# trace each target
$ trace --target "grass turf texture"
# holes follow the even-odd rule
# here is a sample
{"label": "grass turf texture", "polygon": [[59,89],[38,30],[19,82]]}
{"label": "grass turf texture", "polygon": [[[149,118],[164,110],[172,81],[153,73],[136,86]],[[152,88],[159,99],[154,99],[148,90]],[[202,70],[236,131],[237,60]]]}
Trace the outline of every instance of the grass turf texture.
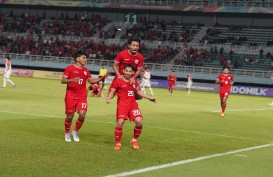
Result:
{"label": "grass turf texture", "polygon": [[[59,80],[52,80],[17,77],[11,77],[17,85],[16,89],[8,88],[0,90],[0,121],[1,127],[0,140],[1,144],[0,163],[0,176],[6,177],[37,176],[49,177],[56,176],[103,176],[125,172],[203,156],[272,143],[273,139],[273,126],[272,109],[266,104],[272,101],[272,98],[238,95],[231,94],[228,100],[227,111],[224,118],[220,117],[219,97],[217,93],[197,92],[193,91],[191,95],[187,95],[185,90],[176,90],[173,96],[168,95],[167,89],[154,89],[157,100],[156,104],[151,103],[147,100],[138,101],[144,117],[144,124],[143,131],[139,139],[140,151],[135,151],[129,142],[132,137],[134,124],[129,122],[125,123],[122,142],[122,150],[114,151],[114,136],[116,100],[107,105],[104,98],[88,98],[89,107],[85,123],[79,133],[81,141],[68,143],[64,141],[64,98],[66,85],[62,85]],[[271,177],[273,173],[273,146],[269,147],[205,160],[133,175],[155,177],[161,176],[214,177],[254,177],[258,176]],[[75,116],[72,126],[73,129],[77,117]],[[104,90],[104,95],[108,94]]]}

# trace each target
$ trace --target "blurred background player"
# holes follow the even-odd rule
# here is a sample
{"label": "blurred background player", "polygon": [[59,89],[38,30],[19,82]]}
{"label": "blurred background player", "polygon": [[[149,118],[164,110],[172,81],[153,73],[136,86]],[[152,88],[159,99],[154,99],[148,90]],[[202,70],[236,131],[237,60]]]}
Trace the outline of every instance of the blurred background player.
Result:
{"label": "blurred background player", "polygon": [[[74,56],[75,64],[69,65],[65,70],[61,82],[63,84],[67,84],[65,99],[65,108],[66,118],[64,122],[65,132],[65,142],[71,142],[70,129],[75,112],[79,114],[75,127],[71,134],[75,142],[79,142],[80,140],[77,133],[81,127],[84,122],[88,106],[87,101],[87,96],[86,81],[92,84],[99,82],[104,78],[93,79],[88,69],[84,66],[87,61],[87,54],[83,52],[77,52]],[[104,76],[107,77],[108,75]]]}
{"label": "blurred background player", "polygon": [[193,81],[191,75],[187,75],[187,87],[186,85],[187,94],[191,94],[191,88]]}
{"label": "blurred background player", "polygon": [[146,88],[149,88],[150,92],[150,93],[153,97],[154,94],[153,91],[151,87],[150,79],[151,77],[151,73],[149,69],[150,68],[145,68],[145,69],[141,74],[141,82],[140,86],[143,93],[146,94]]}
{"label": "blurred background player", "polygon": [[115,134],[115,138],[116,144],[114,148],[114,150],[120,150],[121,148],[121,142],[123,131],[122,131],[125,120],[130,119],[128,120],[133,121],[135,122],[134,133],[131,143],[134,149],[138,150],[139,148],[137,141],[137,140],[141,133],[142,129],[142,124],[143,120],[142,115],[135,98],[135,93],[136,93],[142,97],[147,99],[153,102],[157,101],[153,98],[144,94],[141,90],[138,83],[137,79],[135,79],[133,84],[130,84],[130,80],[135,70],[134,66],[130,64],[126,64],[124,67],[123,75],[123,79],[117,79],[112,82],[106,101],[108,105],[116,92],[117,97],[118,97],[117,101],[117,105]]}
{"label": "blurred background player", "polygon": [[169,94],[172,95],[173,93],[175,84],[177,79],[176,76],[175,71],[170,72],[172,73],[167,77],[168,82],[169,80],[168,86]]}
{"label": "blurred background player", "polygon": [[102,83],[101,89],[102,87],[102,89],[106,89],[105,83],[106,85],[106,81],[105,77],[108,71],[107,70],[104,65],[102,65],[99,71],[99,78],[103,77],[105,78],[101,81]]}
{"label": "blurred background player", "polygon": [[273,106],[273,102],[272,100],[272,103],[267,104],[270,106]]}
{"label": "blurred background player", "polygon": [[11,79],[10,81],[10,76],[12,71],[12,67],[11,64],[10,59],[9,57],[5,57],[4,59],[5,63],[5,67],[3,79],[3,88],[6,88],[6,82],[10,82],[8,83],[12,84],[12,88],[15,88],[16,86],[16,85]]}
{"label": "blurred background player", "polygon": [[220,84],[220,92],[219,90],[220,95],[221,107],[222,108],[221,117],[224,117],[224,113],[226,108],[226,102],[230,93],[231,88],[231,84],[232,86],[234,82],[234,78],[233,75],[229,74],[229,69],[226,65],[224,68],[223,66],[223,73],[219,75],[216,81],[216,83]]}
{"label": "blurred background player", "polygon": [[89,86],[89,90],[92,91],[91,94],[92,97],[103,97],[102,88],[98,85],[100,84],[94,83],[96,84],[92,84]]}

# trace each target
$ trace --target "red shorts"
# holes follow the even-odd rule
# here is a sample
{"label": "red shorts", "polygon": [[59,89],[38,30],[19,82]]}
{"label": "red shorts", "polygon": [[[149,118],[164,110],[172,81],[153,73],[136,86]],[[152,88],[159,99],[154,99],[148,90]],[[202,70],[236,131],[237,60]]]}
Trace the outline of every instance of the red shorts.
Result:
{"label": "red shorts", "polygon": [[65,114],[74,114],[76,111],[83,110],[87,111],[88,104],[87,103],[87,99],[65,99]]}
{"label": "red shorts", "polygon": [[117,106],[116,117],[118,119],[125,119],[125,120],[129,119],[131,121],[138,117],[142,117],[142,114],[137,104],[133,104],[135,105],[124,106],[126,105],[119,105]]}
{"label": "red shorts", "polygon": [[226,98],[227,99],[230,93],[231,92],[220,91],[220,97],[221,99]]}
{"label": "red shorts", "polygon": [[168,86],[168,88],[174,88],[175,84],[176,83],[169,83]]}

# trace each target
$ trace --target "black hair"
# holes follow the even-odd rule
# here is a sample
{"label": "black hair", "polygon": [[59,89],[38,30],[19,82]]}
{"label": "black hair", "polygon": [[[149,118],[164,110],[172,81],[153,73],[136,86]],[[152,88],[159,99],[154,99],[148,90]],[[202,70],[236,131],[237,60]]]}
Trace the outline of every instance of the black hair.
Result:
{"label": "black hair", "polygon": [[124,69],[128,67],[132,68],[133,71],[135,71],[135,69],[134,65],[130,64],[126,64],[124,67]]}
{"label": "black hair", "polygon": [[127,43],[130,45],[133,41],[138,42],[140,45],[141,40],[140,42],[140,39],[134,36],[130,38],[129,38]]}
{"label": "black hair", "polygon": [[223,67],[223,70],[226,69],[230,70],[229,69],[229,65],[228,67],[227,65]]}
{"label": "black hair", "polygon": [[7,58],[9,61],[10,59],[10,57],[4,57]]}
{"label": "black hair", "polygon": [[79,57],[83,56],[84,54],[87,58],[87,54],[85,52],[79,51],[74,54],[74,58],[75,62],[78,60],[75,60]]}

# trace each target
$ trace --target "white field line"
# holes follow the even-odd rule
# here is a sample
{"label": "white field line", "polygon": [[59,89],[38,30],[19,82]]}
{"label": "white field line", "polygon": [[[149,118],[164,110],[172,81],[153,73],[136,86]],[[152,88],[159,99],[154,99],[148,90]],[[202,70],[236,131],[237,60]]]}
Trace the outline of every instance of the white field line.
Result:
{"label": "white field line", "polygon": [[222,153],[212,154],[214,155],[203,156],[192,159],[183,160],[162,165],[149,167],[132,171],[128,172],[125,172],[113,175],[105,176],[106,177],[119,177],[132,175],[142,173],[151,171],[166,168],[181,165],[194,162],[210,159],[227,155],[234,154],[242,152],[244,152],[259,149],[273,146],[273,143],[269,144],[251,147],[237,150],[230,151]]}
{"label": "white field line", "polygon": [[[162,130],[173,131],[180,132],[184,132],[188,133],[197,134],[213,136],[229,138],[240,139],[245,140],[256,141],[269,142],[271,143],[272,141],[267,140],[257,139],[241,137],[227,135],[217,134],[202,132],[186,130],[178,129],[165,128],[152,126],[146,126],[144,127],[150,128]],[[56,118],[60,118],[64,119],[65,117],[53,115],[46,115],[34,114],[24,113],[8,111],[4,111],[0,110],[0,112],[14,114],[29,115],[27,116],[42,117]],[[116,124],[115,122],[111,122],[101,121],[91,120],[87,119],[87,121],[98,122],[96,123],[112,124]]]}
{"label": "white field line", "polygon": [[[273,110],[273,108],[263,108],[259,109],[247,109],[233,110],[227,110],[224,112],[236,112],[251,111],[262,111]],[[215,110],[211,112],[219,112],[220,114],[221,110]]]}

